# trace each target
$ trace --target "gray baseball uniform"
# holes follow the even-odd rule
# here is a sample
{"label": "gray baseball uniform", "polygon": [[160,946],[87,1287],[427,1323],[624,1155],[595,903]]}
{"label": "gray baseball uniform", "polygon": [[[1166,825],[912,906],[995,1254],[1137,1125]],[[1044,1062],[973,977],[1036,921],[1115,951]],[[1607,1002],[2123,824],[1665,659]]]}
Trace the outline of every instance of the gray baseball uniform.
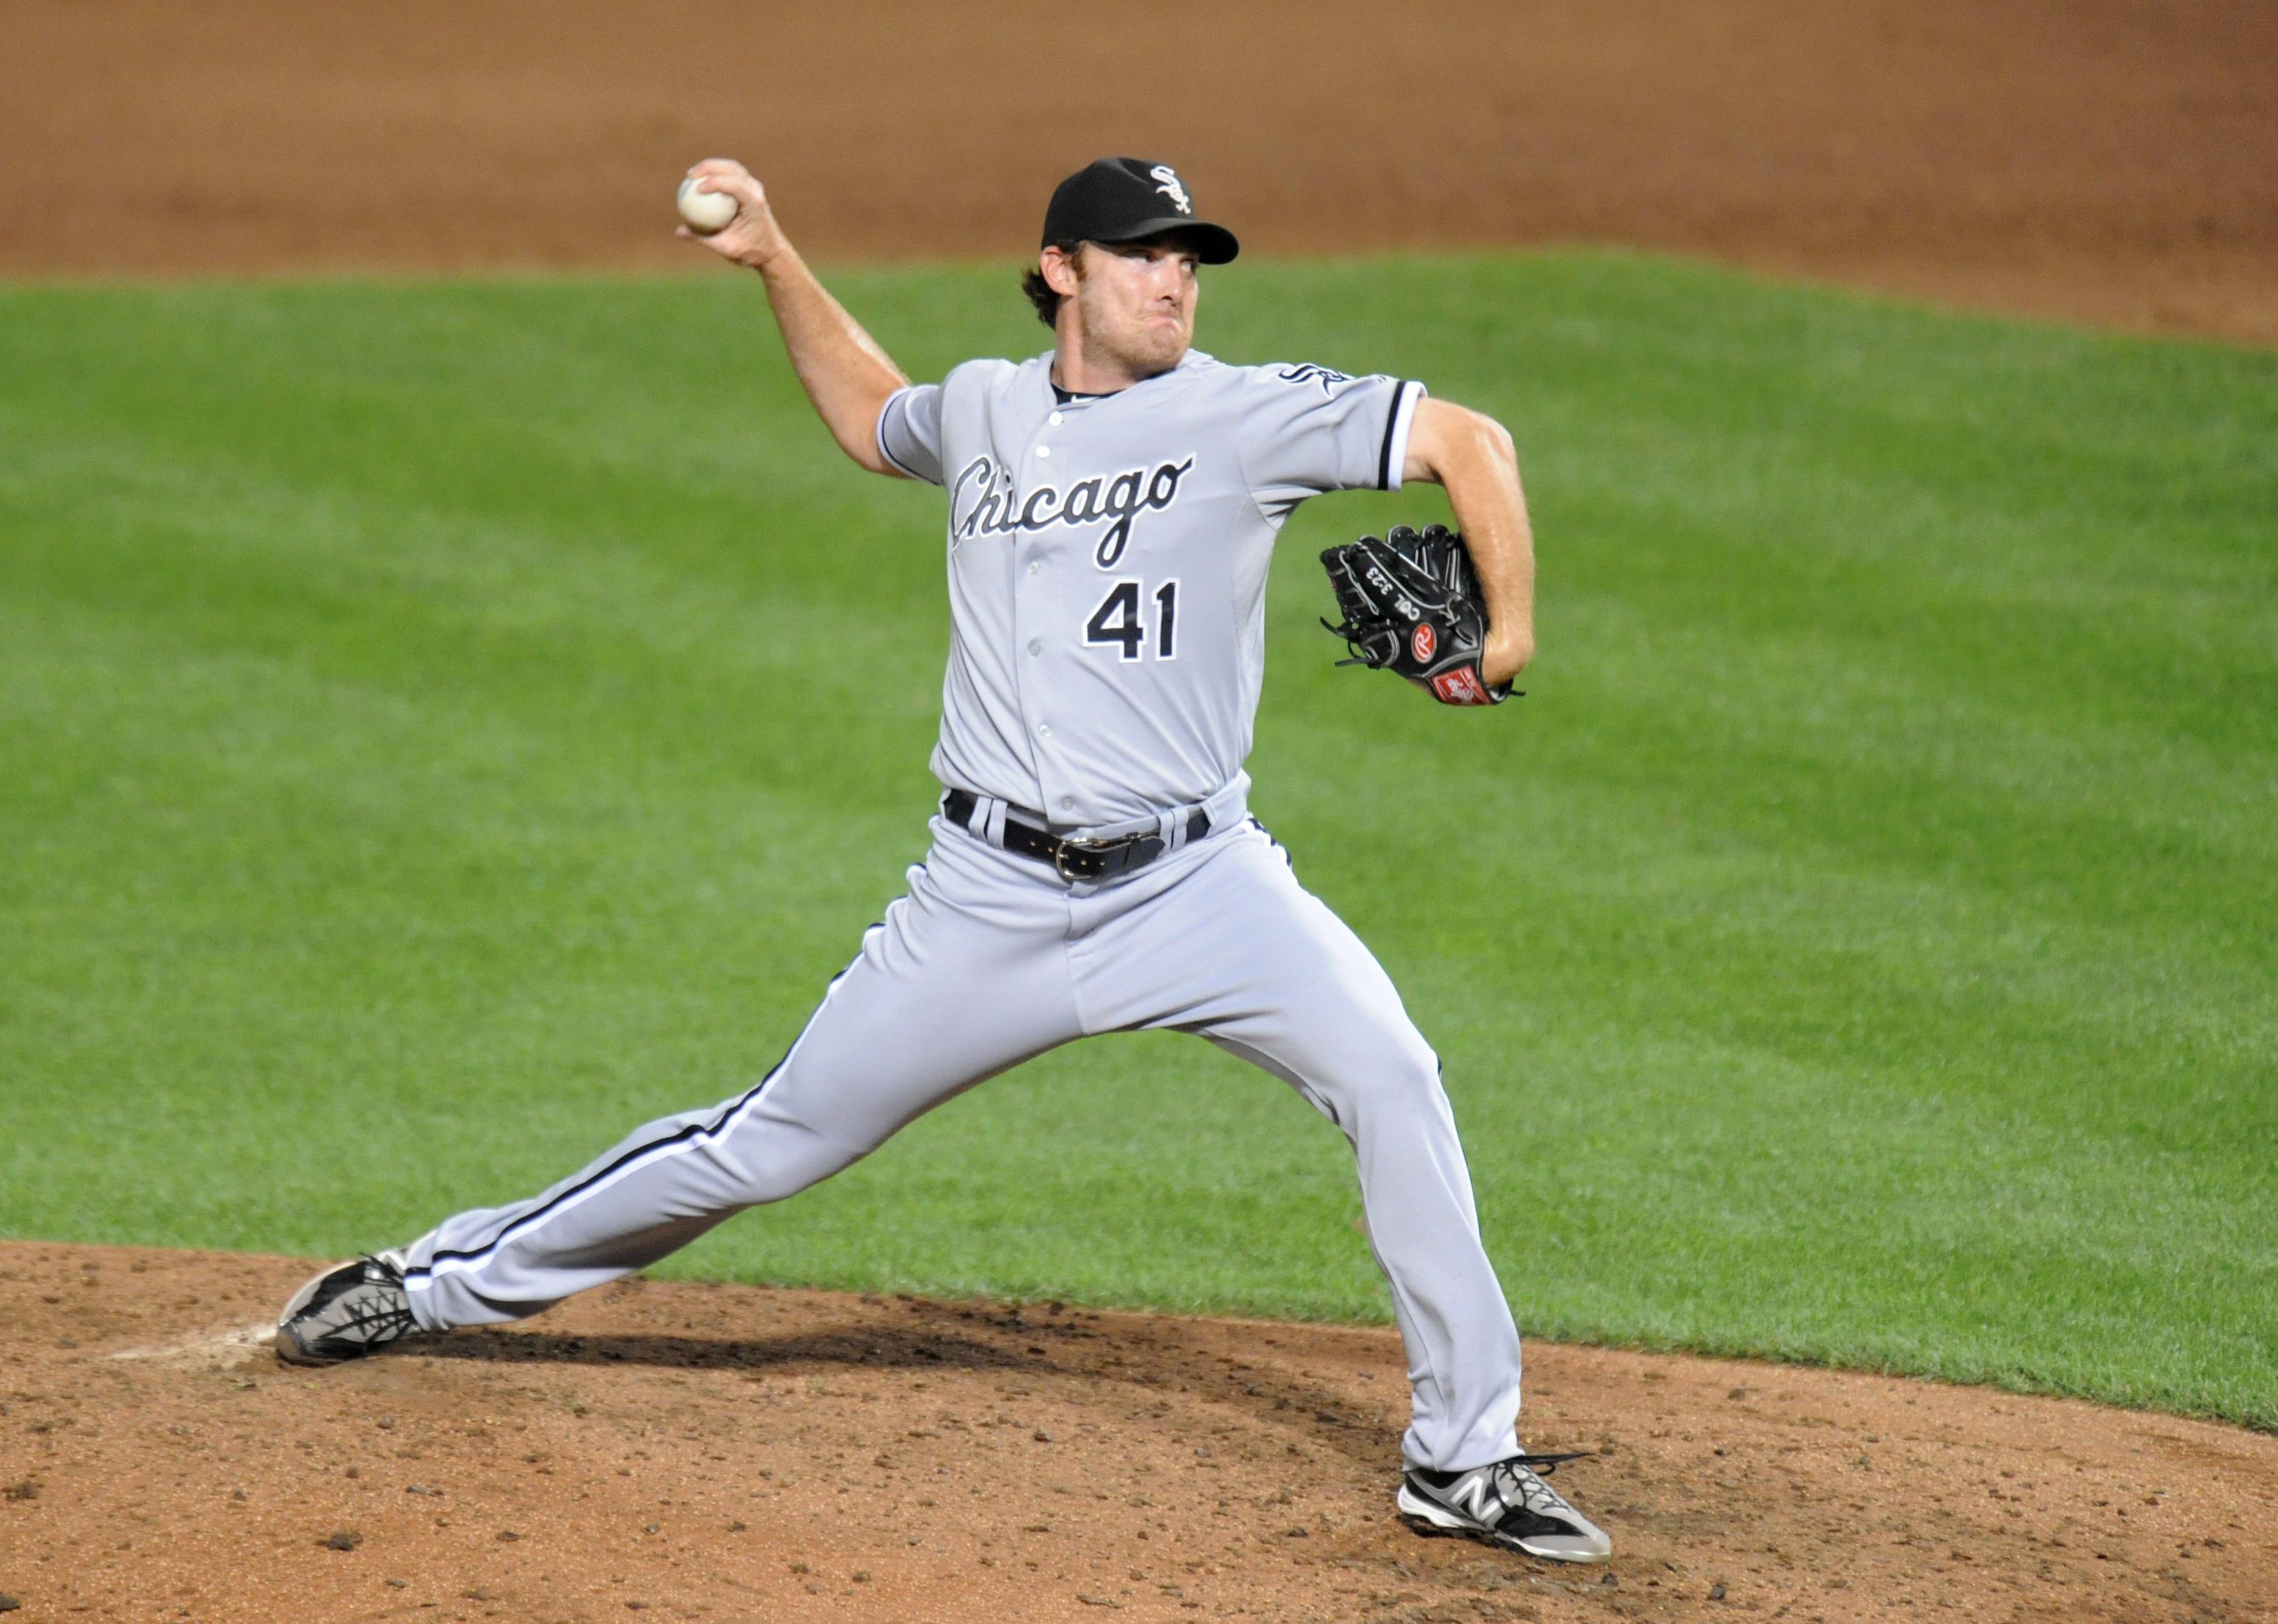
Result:
{"label": "gray baseball uniform", "polygon": [[[866,1155],[917,1116],[998,1071],[1080,1036],[1151,1027],[1194,1032],[1284,1079],[1341,1129],[1355,1147],[1368,1230],[1408,1352],[1415,1407],[1403,1450],[1410,1465],[1466,1470],[1513,1454],[1520,1382],[1518,1338],[1479,1238],[1467,1171],[1434,1058],[1381,968],[1349,929],[1296,881],[1282,852],[1246,812],[1246,773],[1264,664],[1263,594],[1274,535],[1298,502],[1323,491],[1397,487],[1419,385],[1307,366],[1236,367],[1190,352],[1174,370],[1107,397],[1065,397],[1051,384],[1051,358],[973,362],[886,402],[877,443],[896,468],[945,488],[952,637],[934,770],[947,791],[929,854],[778,1065],[753,1089],[718,1106],[646,1125],[572,1178],[526,1202],[459,1215],[398,1252],[415,1315],[427,1330],[517,1318],[657,1260],[743,1208],[789,1197]],[[1022,832],[1158,841],[1155,860],[1100,880],[1074,880],[1018,850]]]}

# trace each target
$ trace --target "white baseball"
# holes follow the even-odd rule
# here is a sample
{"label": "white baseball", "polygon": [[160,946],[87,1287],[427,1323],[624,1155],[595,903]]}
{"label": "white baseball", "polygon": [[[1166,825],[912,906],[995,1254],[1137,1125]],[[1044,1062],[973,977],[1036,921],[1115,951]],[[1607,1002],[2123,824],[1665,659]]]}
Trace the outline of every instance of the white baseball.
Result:
{"label": "white baseball", "polygon": [[738,203],[732,195],[721,192],[699,192],[698,188],[701,177],[691,177],[682,180],[677,200],[679,215],[699,233],[709,234],[723,229],[734,220],[738,210]]}

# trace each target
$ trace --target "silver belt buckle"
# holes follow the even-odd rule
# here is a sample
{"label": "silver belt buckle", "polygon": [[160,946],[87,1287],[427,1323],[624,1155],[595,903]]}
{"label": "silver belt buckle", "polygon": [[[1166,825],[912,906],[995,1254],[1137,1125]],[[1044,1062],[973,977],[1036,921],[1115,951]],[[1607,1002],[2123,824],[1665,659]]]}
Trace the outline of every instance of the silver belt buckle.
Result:
{"label": "silver belt buckle", "polygon": [[[1062,839],[1053,856],[1054,867],[1062,879],[1070,881],[1098,880],[1144,866],[1161,855],[1166,847],[1158,835],[1143,832],[1104,841],[1075,841]],[[1071,873],[1066,858],[1072,852],[1085,859],[1097,858],[1099,866],[1090,872]],[[1113,858],[1130,854],[1133,859],[1114,866]]]}
{"label": "silver belt buckle", "polygon": [[[1074,882],[1099,878],[1106,873],[1105,859],[1109,852],[1129,843],[1129,836],[1123,840],[1108,842],[1083,842],[1062,838],[1054,853],[1053,863],[1057,873],[1066,881]],[[1082,858],[1100,859],[1100,866],[1092,873],[1072,872],[1069,864],[1071,853]]]}

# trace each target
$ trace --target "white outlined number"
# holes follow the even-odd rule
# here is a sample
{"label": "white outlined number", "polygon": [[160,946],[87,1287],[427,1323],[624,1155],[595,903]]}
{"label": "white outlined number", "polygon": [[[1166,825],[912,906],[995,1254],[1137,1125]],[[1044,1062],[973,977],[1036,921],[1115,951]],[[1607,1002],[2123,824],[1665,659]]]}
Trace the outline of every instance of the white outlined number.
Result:
{"label": "white outlined number", "polygon": [[[1114,582],[1085,625],[1086,645],[1115,645],[1122,661],[1140,660],[1150,640],[1140,607],[1144,583],[1128,579]],[[1153,653],[1159,661],[1175,659],[1178,580],[1166,580],[1151,595],[1155,612]]]}

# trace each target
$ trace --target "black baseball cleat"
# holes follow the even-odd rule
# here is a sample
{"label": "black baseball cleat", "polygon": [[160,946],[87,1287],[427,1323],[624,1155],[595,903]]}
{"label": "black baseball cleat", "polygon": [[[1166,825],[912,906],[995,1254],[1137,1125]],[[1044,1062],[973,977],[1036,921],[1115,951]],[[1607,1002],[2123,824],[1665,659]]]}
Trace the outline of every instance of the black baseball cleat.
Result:
{"label": "black baseball cleat", "polygon": [[1542,1480],[1558,1463],[1580,1457],[1571,1454],[1518,1455],[1465,1472],[1442,1472],[1419,1468],[1408,1469],[1396,1498],[1404,1521],[1426,1536],[1462,1536],[1549,1559],[1577,1562],[1603,1561],[1612,1555],[1610,1538]]}
{"label": "black baseball cleat", "polygon": [[288,1363],[310,1366],[329,1365],[363,1357],[422,1330],[410,1310],[401,1267],[385,1256],[366,1256],[333,1267],[309,1280],[287,1302],[279,1319],[274,1346],[279,1358]]}

